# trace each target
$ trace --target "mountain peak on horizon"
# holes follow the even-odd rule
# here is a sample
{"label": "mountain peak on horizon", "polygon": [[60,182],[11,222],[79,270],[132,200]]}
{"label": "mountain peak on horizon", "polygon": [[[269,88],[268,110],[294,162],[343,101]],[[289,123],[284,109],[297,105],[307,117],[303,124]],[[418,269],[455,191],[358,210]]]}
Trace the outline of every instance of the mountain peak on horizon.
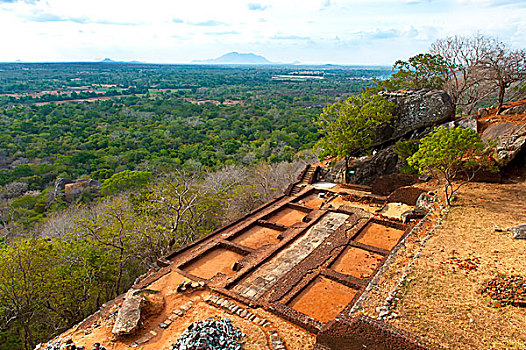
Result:
{"label": "mountain peak on horizon", "polygon": [[272,63],[269,60],[262,56],[251,53],[240,53],[235,51],[233,52],[227,53],[217,58],[211,59],[201,60],[197,60],[191,61],[194,63],[225,64],[268,64]]}

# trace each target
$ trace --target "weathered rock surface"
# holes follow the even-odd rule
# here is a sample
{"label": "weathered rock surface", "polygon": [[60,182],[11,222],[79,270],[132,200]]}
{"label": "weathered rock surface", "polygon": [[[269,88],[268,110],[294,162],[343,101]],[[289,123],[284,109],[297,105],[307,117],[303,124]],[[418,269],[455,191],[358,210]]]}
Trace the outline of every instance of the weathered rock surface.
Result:
{"label": "weathered rock surface", "polygon": [[507,122],[509,123],[494,124],[488,127],[482,134],[482,139],[486,141],[491,140],[496,140],[497,156],[496,161],[499,167],[503,167],[509,164],[526,146],[526,124],[515,123]]}
{"label": "weathered rock surface", "polygon": [[414,211],[419,213],[424,212],[429,212],[434,206],[435,202],[437,202],[438,198],[434,192],[426,192],[421,194],[418,198],[416,202]]}
{"label": "weathered rock surface", "polygon": [[392,121],[390,126],[381,128],[377,133],[377,139],[374,145],[379,145],[389,141],[396,140],[408,134],[417,129],[440,124],[450,120],[454,117],[454,107],[449,95],[443,91],[422,89],[416,91],[382,92],[381,94],[384,98],[397,104],[394,114],[398,117]]}
{"label": "weathered rock surface", "polygon": [[139,324],[141,313],[141,307],[143,300],[141,296],[136,294],[138,291],[134,289],[130,289],[125,295],[125,299],[120,310],[119,310],[114,326],[112,330],[112,334],[116,336],[121,336],[125,335],[132,334],[137,330]]}
{"label": "weathered rock surface", "polygon": [[388,202],[399,202],[404,203],[408,205],[415,205],[418,199],[426,190],[417,187],[411,186],[405,186],[397,189],[391,193],[388,197]]}
{"label": "weathered rock surface", "polygon": [[114,326],[112,330],[112,334],[117,337],[132,334],[138,329],[140,320],[142,315],[151,315],[160,313],[164,307],[164,297],[157,291],[149,290],[145,289],[141,290],[131,289],[125,294],[125,299],[118,313]]}
{"label": "weathered rock surface", "polygon": [[478,132],[478,123],[477,119],[471,116],[461,118],[447,123],[442,125],[451,128],[455,128],[459,126],[466,129],[470,129],[475,131]]}
{"label": "weathered rock surface", "polygon": [[513,233],[513,238],[518,239],[526,239],[526,223],[524,223],[511,227],[508,228],[507,231]]}
{"label": "weathered rock surface", "polygon": [[378,177],[399,172],[400,168],[403,166],[397,154],[393,150],[393,146],[392,146],[379,150],[374,156],[360,158],[353,161],[352,162],[349,167],[354,173],[350,174],[349,179],[348,177],[350,183],[369,185]]}
{"label": "weathered rock surface", "polygon": [[383,195],[384,196],[389,195],[398,189],[405,186],[409,186],[414,184],[418,182],[418,175],[412,174],[407,174],[397,173],[379,177],[374,180],[371,185],[371,190],[373,194]]}
{"label": "weathered rock surface", "polygon": [[55,196],[60,195],[65,188],[66,184],[70,184],[74,182],[70,179],[64,178],[57,178],[55,182],[54,190],[54,194]]}
{"label": "weathered rock surface", "polygon": [[521,114],[526,113],[526,104],[521,104],[523,105],[520,105],[508,108],[501,112],[502,115],[506,115]]}

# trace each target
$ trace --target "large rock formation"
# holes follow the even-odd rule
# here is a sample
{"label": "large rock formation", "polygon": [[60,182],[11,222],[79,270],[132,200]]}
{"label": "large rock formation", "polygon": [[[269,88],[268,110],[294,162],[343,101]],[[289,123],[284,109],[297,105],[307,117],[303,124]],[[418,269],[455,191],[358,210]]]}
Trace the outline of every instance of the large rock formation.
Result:
{"label": "large rock formation", "polygon": [[423,89],[415,91],[411,90],[395,92],[382,92],[380,93],[384,98],[397,104],[397,107],[393,113],[397,116],[391,123],[391,125],[381,128],[377,133],[377,139],[374,143],[375,146],[399,139],[410,134],[415,130],[441,124],[453,118],[455,113],[454,106],[450,97],[445,91]]}
{"label": "large rock formation", "polygon": [[526,146],[526,124],[507,122],[506,123],[494,124],[488,127],[482,134],[482,139],[486,141],[491,140],[496,140],[497,155],[496,162],[502,168],[509,164]]}
{"label": "large rock formation", "polygon": [[372,156],[363,157],[353,160],[350,164],[351,173],[349,175],[347,180],[351,183],[369,185],[378,177],[399,172],[401,167],[403,166],[398,156],[393,150],[393,146],[388,147],[380,150]]}
{"label": "large rock formation", "polygon": [[[454,106],[448,94],[443,91],[423,89],[414,91],[410,90],[397,92],[380,92],[384,98],[397,104],[395,111],[396,118],[388,125],[377,130],[377,136],[372,146],[380,149],[371,156],[355,159],[350,166],[351,172],[347,180],[352,183],[370,185],[373,180],[381,176],[398,173],[403,165],[394,151],[392,144],[402,138],[420,138],[432,131],[434,126],[450,121],[454,115]],[[343,182],[343,172],[344,166],[343,162],[339,162],[329,171],[322,174],[324,181]]]}

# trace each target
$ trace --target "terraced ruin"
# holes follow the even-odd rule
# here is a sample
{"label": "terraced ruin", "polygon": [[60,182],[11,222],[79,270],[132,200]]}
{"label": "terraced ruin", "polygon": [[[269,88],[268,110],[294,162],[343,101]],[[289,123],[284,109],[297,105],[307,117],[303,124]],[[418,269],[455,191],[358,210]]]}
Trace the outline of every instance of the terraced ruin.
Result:
{"label": "terraced ruin", "polygon": [[[113,348],[139,347],[146,349],[168,348],[191,323],[210,317],[228,317],[245,335],[245,349],[276,349],[325,348],[316,335],[334,332],[344,334],[350,326],[356,330],[372,328],[383,334],[384,341],[390,342],[394,340],[407,348],[421,349],[415,341],[375,320],[354,315],[353,309],[388,258],[419,221],[403,223],[400,214],[390,209],[394,204],[385,197],[373,195],[362,186],[358,188],[317,182],[320,167],[308,166],[287,192],[232,223],[159,260],[161,269],[138,281],[131,291],[156,290],[163,296],[162,312],[144,318],[124,336],[114,337]],[[122,314],[123,305],[119,298],[97,314],[80,324],[74,334],[78,343],[102,338],[111,339],[110,327],[114,327],[116,314]],[[414,209],[414,203],[396,203],[406,209]],[[379,214],[387,210],[396,213],[389,216]]]}

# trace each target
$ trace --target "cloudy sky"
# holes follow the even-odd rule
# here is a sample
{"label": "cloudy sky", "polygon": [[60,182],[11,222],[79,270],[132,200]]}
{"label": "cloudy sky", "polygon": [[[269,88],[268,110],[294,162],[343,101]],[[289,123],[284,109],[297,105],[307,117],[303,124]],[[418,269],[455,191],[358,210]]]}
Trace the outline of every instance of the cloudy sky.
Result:
{"label": "cloudy sky", "polygon": [[426,50],[435,39],[450,35],[479,33],[495,36],[517,48],[526,48],[526,0],[235,0],[0,0],[0,61],[97,61],[108,57],[115,60],[133,60],[164,63],[186,63],[196,59],[213,58],[232,51],[257,53],[275,62],[285,62],[353,64],[381,64],[390,65],[398,58],[406,58]]}

